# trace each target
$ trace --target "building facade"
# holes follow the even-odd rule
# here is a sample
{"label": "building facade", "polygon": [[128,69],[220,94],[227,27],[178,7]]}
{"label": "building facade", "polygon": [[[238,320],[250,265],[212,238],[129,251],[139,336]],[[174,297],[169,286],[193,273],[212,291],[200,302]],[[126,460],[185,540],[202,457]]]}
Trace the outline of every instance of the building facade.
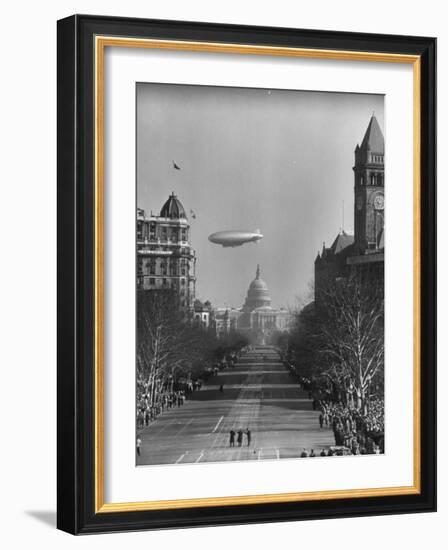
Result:
{"label": "building facade", "polygon": [[250,283],[244,305],[241,309],[234,309],[224,308],[216,310],[215,315],[215,322],[218,335],[226,334],[233,330],[237,331],[247,336],[251,343],[256,344],[264,345],[272,342],[272,337],[279,332],[283,332],[288,330],[290,319],[290,313],[284,309],[276,309],[272,307],[271,300],[267,284],[261,277],[261,273],[260,266],[257,266],[256,275],[255,279]]}
{"label": "building facade", "polygon": [[206,330],[213,328],[214,324],[214,312],[212,307],[209,301],[203,303],[199,300],[197,298],[194,302],[194,321],[196,325]]}
{"label": "building facade", "polygon": [[181,310],[192,315],[194,307],[196,275],[195,277],[196,256],[190,242],[190,226],[183,205],[173,192],[162,207],[159,215],[146,216],[145,211],[139,208],[137,210],[137,289],[151,291],[172,291]]}
{"label": "building facade", "polygon": [[315,301],[318,306],[325,285],[339,278],[345,278],[355,276],[366,278],[380,282],[380,288],[384,280],[384,230],[385,225],[384,210],[385,206],[384,197],[385,174],[384,169],[384,138],[376,117],[372,115],[361,145],[357,145],[355,149],[354,178],[354,235],[341,230],[329,248],[324,245],[315,260]]}
{"label": "building facade", "polygon": [[359,254],[374,253],[384,247],[384,138],[376,118],[372,116],[363,140],[361,146],[357,145],[355,150],[354,181],[355,196],[354,201],[354,220],[356,252]]}

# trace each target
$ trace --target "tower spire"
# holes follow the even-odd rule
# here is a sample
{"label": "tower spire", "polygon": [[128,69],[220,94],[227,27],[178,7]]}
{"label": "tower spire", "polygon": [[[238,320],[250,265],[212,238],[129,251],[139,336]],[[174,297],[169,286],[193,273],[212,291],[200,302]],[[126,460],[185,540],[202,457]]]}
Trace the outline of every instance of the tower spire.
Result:
{"label": "tower spire", "polygon": [[355,150],[355,164],[354,168],[355,184],[355,209],[354,216],[355,242],[358,249],[361,254],[367,250],[371,250],[375,248],[379,232],[382,228],[383,220],[382,212],[384,199],[384,156],[385,150],[383,133],[373,112],[360,147]]}
{"label": "tower spire", "polygon": [[259,279],[260,277],[260,266],[261,265],[257,264],[256,277],[256,279]]}

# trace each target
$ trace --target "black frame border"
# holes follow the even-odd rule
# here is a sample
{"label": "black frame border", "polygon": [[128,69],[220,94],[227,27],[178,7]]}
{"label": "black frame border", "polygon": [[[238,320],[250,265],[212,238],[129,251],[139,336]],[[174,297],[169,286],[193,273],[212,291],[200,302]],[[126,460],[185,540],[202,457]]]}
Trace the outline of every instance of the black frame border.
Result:
{"label": "black frame border", "polygon": [[[58,21],[57,67],[58,71],[57,97],[58,259],[57,268],[58,298],[57,455],[57,528],[73,534],[237,524],[425,512],[436,511],[436,38],[232,25],[80,15],[75,15]],[[94,344],[94,228],[94,173],[94,41],[96,35],[211,42],[417,55],[421,58],[421,381],[421,493],[416,495],[352,498],[318,501],[220,506],[197,508],[129,512],[95,513]]]}

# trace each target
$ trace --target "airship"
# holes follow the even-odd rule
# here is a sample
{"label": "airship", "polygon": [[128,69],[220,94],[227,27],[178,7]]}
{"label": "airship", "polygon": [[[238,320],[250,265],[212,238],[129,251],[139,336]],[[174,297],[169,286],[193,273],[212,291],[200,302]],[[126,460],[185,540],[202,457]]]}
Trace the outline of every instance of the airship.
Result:
{"label": "airship", "polygon": [[237,247],[249,242],[257,242],[263,238],[263,236],[258,228],[253,232],[238,230],[234,230],[222,231],[211,234],[208,238],[210,242],[221,245],[224,247]]}

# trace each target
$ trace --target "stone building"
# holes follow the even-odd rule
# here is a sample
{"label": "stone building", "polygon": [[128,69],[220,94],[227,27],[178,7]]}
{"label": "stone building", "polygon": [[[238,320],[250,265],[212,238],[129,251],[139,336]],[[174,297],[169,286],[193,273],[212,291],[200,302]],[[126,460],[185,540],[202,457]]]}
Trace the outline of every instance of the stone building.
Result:
{"label": "stone building", "polygon": [[199,300],[197,298],[194,302],[194,321],[196,325],[206,330],[211,329],[214,324],[214,312],[212,306],[209,301],[203,303]]}
{"label": "stone building", "polygon": [[338,278],[346,278],[353,275],[376,280],[383,284],[384,277],[384,138],[376,117],[372,115],[361,145],[357,145],[355,149],[354,178],[354,234],[341,231],[336,237],[331,247],[327,248],[324,243],[322,250],[317,256],[315,262],[315,299],[318,304],[324,285]]}
{"label": "stone building", "polygon": [[146,216],[145,211],[139,208],[137,210],[137,289],[151,291],[172,291],[180,308],[187,313],[192,314],[195,297],[195,267],[196,261],[195,252],[191,246],[189,239],[190,226],[183,205],[173,192],[162,207],[159,215]]}
{"label": "stone building", "polygon": [[218,337],[222,337],[232,332],[238,331],[238,320],[241,314],[240,310],[235,308],[219,307],[214,310],[214,326]]}
{"label": "stone building", "polygon": [[233,330],[237,331],[247,336],[250,342],[256,344],[266,344],[271,342],[273,337],[276,333],[285,331],[289,328],[290,316],[288,311],[284,309],[276,309],[272,307],[271,300],[267,284],[261,277],[261,273],[260,266],[257,266],[256,277],[250,284],[245,302],[241,309],[222,308],[215,311],[215,322],[218,335],[226,334]]}
{"label": "stone building", "polygon": [[354,180],[354,211],[355,243],[356,253],[360,255],[371,253],[376,253],[384,247],[384,138],[376,118],[372,116],[361,145],[357,145],[355,151]]}

